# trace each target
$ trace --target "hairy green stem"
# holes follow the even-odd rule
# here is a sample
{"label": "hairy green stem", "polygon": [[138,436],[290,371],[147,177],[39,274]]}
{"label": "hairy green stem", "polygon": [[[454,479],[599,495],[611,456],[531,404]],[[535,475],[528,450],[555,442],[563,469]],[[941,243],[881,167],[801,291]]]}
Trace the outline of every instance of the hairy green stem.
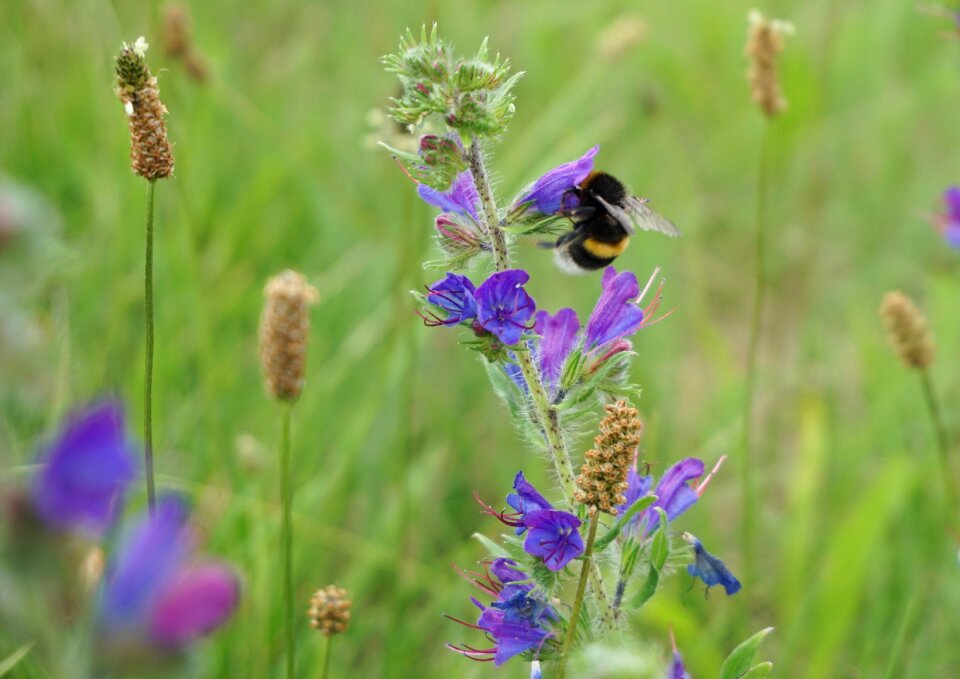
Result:
{"label": "hairy green stem", "polygon": [[[525,381],[564,495],[564,504],[572,505],[575,488],[575,476],[573,467],[560,426],[558,412],[550,403],[539,373],[528,352],[517,352],[516,357]],[[471,173],[481,201],[481,223],[492,244],[495,267],[498,272],[508,270],[511,265],[505,237],[501,227],[495,200],[477,139],[474,137],[466,153]],[[616,624],[599,565],[593,561],[590,571],[592,587],[591,592],[596,601],[602,626],[606,632],[613,632]]]}
{"label": "hairy green stem", "polygon": [[585,594],[588,575],[591,571],[592,559],[592,551],[599,522],[599,516],[600,512],[595,509],[592,516],[579,579],[577,591],[561,651],[561,655],[555,679],[561,679],[565,676],[566,664],[574,639],[579,620],[580,611]]}
{"label": "hairy green stem", "polygon": [[153,454],[152,415],[152,399],[154,348],[154,310],[153,265],[154,214],[156,179],[148,180],[146,220],[144,282],[145,320],[145,344],[144,409],[144,448],[146,484],[149,510],[152,514],[155,507],[155,490]]}
{"label": "hairy green stem", "polygon": [[295,668],[294,623],[294,593],[292,569],[292,527],[291,508],[293,495],[290,474],[290,428],[292,403],[281,401],[281,428],[279,450],[280,472],[280,488],[282,511],[281,537],[283,554],[285,665],[287,679],[293,679]]}
{"label": "hairy green stem", "polygon": [[765,261],[765,220],[767,172],[767,141],[770,125],[765,118],[760,141],[756,193],[755,238],[755,257],[756,261],[754,303],[752,313],[747,358],[743,410],[741,474],[741,499],[742,559],[745,568],[749,568],[752,563],[753,543],[754,498],[752,468],[754,462],[752,454],[752,427],[758,352],[760,340],[762,310],[767,284]]}
{"label": "hairy green stem", "polygon": [[935,432],[938,448],[938,457],[941,469],[941,475],[948,508],[947,527],[954,539],[960,541],[960,522],[958,498],[958,491],[956,482],[949,458],[949,444],[946,429],[943,422],[937,397],[928,371],[925,367],[919,371],[925,399]]}

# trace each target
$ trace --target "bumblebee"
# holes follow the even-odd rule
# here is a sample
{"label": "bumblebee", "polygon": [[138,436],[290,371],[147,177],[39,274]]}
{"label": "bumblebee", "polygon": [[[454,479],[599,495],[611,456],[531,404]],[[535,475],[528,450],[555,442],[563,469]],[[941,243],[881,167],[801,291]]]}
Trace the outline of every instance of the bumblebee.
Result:
{"label": "bumblebee", "polygon": [[673,237],[680,236],[680,232],[673,223],[646,206],[647,200],[629,195],[625,185],[609,174],[601,171],[593,171],[577,186],[568,192],[578,199],[578,206],[566,213],[573,221],[573,227],[571,231],[563,235],[553,244],[548,246],[554,248],[556,264],[567,273],[583,273],[600,269],[608,265],[627,248],[631,236],[635,234],[637,228],[648,231],[656,231]]}

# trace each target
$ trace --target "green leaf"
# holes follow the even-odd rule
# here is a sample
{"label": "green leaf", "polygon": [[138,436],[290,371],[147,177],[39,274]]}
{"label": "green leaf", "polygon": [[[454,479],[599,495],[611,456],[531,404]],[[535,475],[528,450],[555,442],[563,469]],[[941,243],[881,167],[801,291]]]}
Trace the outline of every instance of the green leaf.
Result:
{"label": "green leaf", "polygon": [[743,675],[743,679],[758,679],[762,677],[765,677],[771,674],[773,669],[773,663],[768,661],[759,664],[750,669],[747,673]]}
{"label": "green leaf", "polygon": [[620,533],[622,529],[631,518],[639,512],[653,504],[658,498],[654,495],[649,495],[640,498],[622,514],[612,528],[604,535],[595,541],[593,548],[594,552],[599,552],[612,542]]}
{"label": "green leaf", "polygon": [[667,532],[668,520],[666,513],[661,507],[656,507],[659,517],[659,527],[652,541],[651,548],[651,567],[658,571],[662,570],[665,564],[669,554],[669,541]]}
{"label": "green leaf", "polygon": [[0,677],[5,675],[16,667],[20,662],[30,651],[34,643],[30,642],[22,646],[0,662]]}
{"label": "green leaf", "polygon": [[656,591],[659,583],[659,572],[651,563],[651,567],[641,589],[631,602],[634,607],[642,607],[653,595]]}
{"label": "green leaf", "polygon": [[721,679],[739,679],[745,676],[749,670],[759,647],[766,636],[773,631],[773,627],[768,627],[758,632],[735,648],[728,657],[721,668]]}
{"label": "green leaf", "polygon": [[506,549],[483,534],[478,533],[474,533],[471,537],[480,542],[492,556],[509,558],[510,554]]}

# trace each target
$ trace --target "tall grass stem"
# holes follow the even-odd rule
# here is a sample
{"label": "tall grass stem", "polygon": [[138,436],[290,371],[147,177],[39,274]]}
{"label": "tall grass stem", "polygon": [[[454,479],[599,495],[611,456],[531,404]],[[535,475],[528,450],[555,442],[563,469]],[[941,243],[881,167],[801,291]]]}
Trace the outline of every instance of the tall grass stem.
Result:
{"label": "tall grass stem", "polygon": [[279,452],[280,464],[280,485],[282,517],[281,537],[283,554],[285,664],[286,678],[290,679],[294,678],[295,664],[294,626],[295,621],[294,604],[294,593],[292,569],[292,530],[291,507],[293,494],[290,473],[290,431],[292,403],[284,401],[280,403],[281,426]]}
{"label": "tall grass stem", "polygon": [[928,368],[919,371],[925,399],[937,440],[938,454],[948,511],[947,526],[953,538],[960,543],[960,524],[958,514],[958,490],[949,456],[949,443],[939,404]]}
{"label": "tall grass stem", "polygon": [[152,514],[155,507],[155,489],[153,455],[152,410],[154,347],[154,280],[153,267],[155,195],[156,179],[148,179],[146,218],[144,284],[145,318],[145,364],[144,387],[144,451],[146,484],[149,510]]}
{"label": "tall grass stem", "polygon": [[332,646],[332,640],[333,634],[325,637],[323,668],[322,670],[321,679],[328,679]]}
{"label": "tall grass stem", "polygon": [[753,454],[753,415],[764,298],[766,294],[767,280],[765,257],[765,225],[767,178],[767,149],[770,124],[764,117],[759,146],[756,193],[755,232],[755,286],[746,367],[746,377],[743,406],[741,474],[741,500],[742,558],[745,570],[751,568],[753,549],[753,523],[755,501],[753,487],[752,468],[754,464]]}

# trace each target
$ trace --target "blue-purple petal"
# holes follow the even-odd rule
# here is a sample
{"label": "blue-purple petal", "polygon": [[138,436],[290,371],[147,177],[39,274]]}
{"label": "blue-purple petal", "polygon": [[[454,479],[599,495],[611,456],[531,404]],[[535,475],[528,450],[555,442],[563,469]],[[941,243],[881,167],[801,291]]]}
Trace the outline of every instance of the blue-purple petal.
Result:
{"label": "blue-purple petal", "polygon": [[953,222],[960,223],[960,186],[951,186],[943,193],[943,199],[947,209],[946,215],[949,220]]}
{"label": "blue-purple petal", "polygon": [[577,517],[567,512],[553,509],[545,509],[527,513],[525,520],[526,526],[529,530],[523,549],[530,555],[541,558],[545,566],[552,571],[559,571],[572,560],[584,552],[584,544],[578,530],[581,523]]}
{"label": "blue-purple petal", "polygon": [[536,180],[529,190],[516,201],[516,205],[530,204],[531,208],[545,215],[553,215],[565,208],[564,200],[572,189],[587,177],[593,169],[594,158],[599,150],[599,146],[594,146],[578,159],[563,164],[549,171]]}
{"label": "blue-purple petal", "polygon": [[640,293],[640,287],[634,274],[626,271],[618,274],[612,265],[604,271],[602,283],[602,292],[586,326],[586,347],[592,349],[635,333],[642,325],[644,318],[643,312],[635,303]]}
{"label": "blue-purple petal", "polygon": [[222,625],[234,612],[239,602],[239,581],[232,569],[220,564],[200,564],[182,570],[161,594],[150,615],[149,626],[150,635],[159,644],[166,647],[176,647],[183,646],[211,632]]}
{"label": "blue-purple petal", "polygon": [[439,208],[445,212],[451,212],[469,216],[475,220],[478,220],[479,195],[472,176],[468,169],[456,176],[450,190],[443,192],[432,188],[424,184],[418,184],[418,192],[421,198],[429,204]]}
{"label": "blue-purple petal", "polygon": [[525,270],[513,269],[493,274],[477,289],[475,296],[477,307],[477,319],[481,327],[497,336],[500,341],[507,345],[513,345],[520,341],[525,330],[536,309],[535,301],[522,286],[529,280],[529,275]]}
{"label": "blue-purple petal", "polygon": [[547,311],[540,311],[536,314],[534,331],[540,336],[538,348],[538,358],[540,370],[545,382],[549,385],[554,385],[559,378],[565,361],[576,345],[581,325],[574,309],[565,308],[560,310],[552,317]]}
{"label": "blue-purple petal", "polygon": [[708,552],[697,538],[688,533],[683,536],[693,545],[695,554],[695,562],[686,566],[689,574],[700,579],[709,587],[719,584],[723,586],[728,596],[737,593],[741,588],[741,584],[725,565],[723,561]]}
{"label": "blue-purple petal", "polygon": [[428,290],[427,301],[445,311],[447,316],[443,321],[443,325],[454,325],[475,318],[477,314],[477,308],[475,297],[476,288],[470,279],[463,275],[448,272],[445,277],[429,286]]}
{"label": "blue-purple petal", "polygon": [[658,498],[656,502],[643,513],[648,515],[647,532],[651,532],[656,529],[659,524],[659,516],[653,507],[660,507],[665,511],[669,520],[673,520],[695,504],[698,498],[695,491],[689,486],[688,482],[703,475],[704,471],[704,463],[696,458],[687,458],[676,463],[668,469],[657,485],[654,493]]}
{"label": "blue-purple petal", "polygon": [[667,676],[667,679],[690,679],[690,675],[686,671],[681,654],[676,649],[673,653]]}
{"label": "blue-purple petal", "polygon": [[61,428],[52,444],[42,453],[40,461],[42,468],[36,478],[31,492],[32,502],[37,512],[47,525],[56,530],[75,530],[101,536],[113,522],[120,508],[126,489],[135,476],[136,465],[133,446],[126,436],[122,408],[118,402],[110,400],[97,404],[71,415]]}
{"label": "blue-purple petal", "polygon": [[519,570],[517,562],[511,559],[501,557],[493,560],[490,566],[490,570],[503,584],[520,581],[526,580],[530,577],[524,572]]}

